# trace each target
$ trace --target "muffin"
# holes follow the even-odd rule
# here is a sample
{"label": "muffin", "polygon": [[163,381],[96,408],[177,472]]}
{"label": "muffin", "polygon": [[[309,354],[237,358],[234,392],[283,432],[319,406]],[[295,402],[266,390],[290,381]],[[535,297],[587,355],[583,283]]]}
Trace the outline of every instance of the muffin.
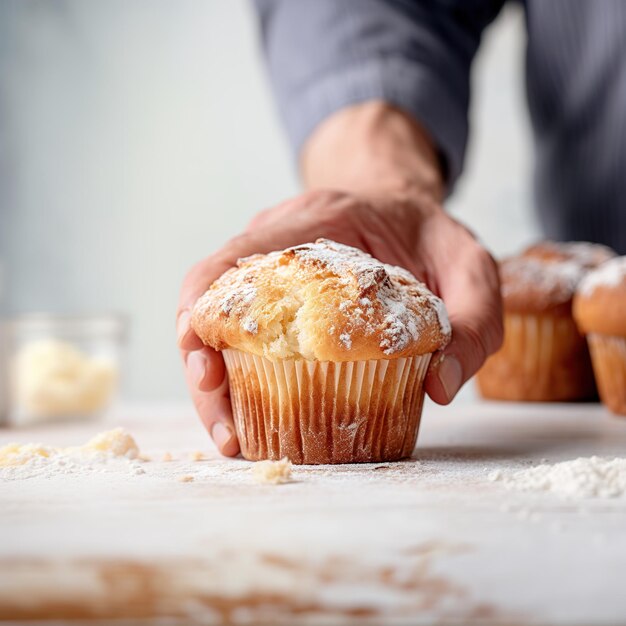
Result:
{"label": "muffin", "polygon": [[424,394],[423,383],[432,353],[447,345],[451,331],[443,303],[407,270],[381,263],[363,251],[321,238],[314,242],[263,255],[259,254],[239,260],[237,266],[223,274],[196,303],[192,316],[192,327],[205,344],[223,352],[228,373],[234,420],[243,456],[250,460],[289,458],[295,464],[311,464],[392,461],[410,455],[415,446]]}
{"label": "muffin", "polygon": [[610,260],[596,270],[590,273],[581,281],[574,300],[574,316],[580,330],[587,334],[596,380],[601,400],[612,411],[617,414],[626,415],[626,256]]}
{"label": "muffin", "polygon": [[565,401],[595,398],[596,391],[588,348],[572,317],[572,300],[578,284],[589,270],[615,255],[612,251],[604,246],[582,242],[559,243],[547,241],[531,246],[520,255],[506,259],[499,264],[504,311],[504,341],[501,349],[488,359],[477,375],[477,386],[482,396],[491,399],[525,401]]}
{"label": "muffin", "polygon": [[544,241],[531,245],[522,252],[521,256],[535,258],[548,262],[571,262],[578,266],[584,270],[589,270],[597,267],[611,258],[615,257],[615,252],[609,247],[599,244],[595,244],[587,242],[564,242]]}

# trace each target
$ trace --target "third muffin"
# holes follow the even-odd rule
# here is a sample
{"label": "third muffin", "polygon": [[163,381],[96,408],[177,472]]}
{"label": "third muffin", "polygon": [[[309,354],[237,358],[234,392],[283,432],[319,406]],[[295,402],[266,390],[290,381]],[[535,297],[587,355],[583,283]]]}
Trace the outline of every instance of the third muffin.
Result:
{"label": "third muffin", "polygon": [[612,412],[626,416],[626,257],[619,257],[609,261],[585,277],[579,286],[574,302],[574,316],[581,331],[587,334],[595,374],[601,399]]}

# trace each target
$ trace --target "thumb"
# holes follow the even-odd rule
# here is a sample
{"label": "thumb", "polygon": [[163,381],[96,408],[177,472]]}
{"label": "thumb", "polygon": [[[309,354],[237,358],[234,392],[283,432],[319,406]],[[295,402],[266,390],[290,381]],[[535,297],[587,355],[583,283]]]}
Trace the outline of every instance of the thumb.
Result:
{"label": "thumb", "polygon": [[502,316],[502,306],[497,271],[492,261],[487,262],[460,273],[455,273],[454,281],[449,283],[443,282],[441,292],[449,314],[452,330],[452,340],[441,352],[434,357],[428,372],[425,387],[428,394],[438,404],[448,404],[458,392],[465,382],[471,378],[483,364],[486,358],[500,347],[503,335]]}
{"label": "thumb", "polygon": [[493,340],[487,339],[485,335],[478,333],[466,321],[458,321],[452,324],[452,340],[444,350],[435,355],[429,369],[425,385],[428,395],[439,404],[448,404],[453,399],[465,382],[471,378],[478,370],[486,359],[493,351],[490,346],[498,346],[495,336]]}

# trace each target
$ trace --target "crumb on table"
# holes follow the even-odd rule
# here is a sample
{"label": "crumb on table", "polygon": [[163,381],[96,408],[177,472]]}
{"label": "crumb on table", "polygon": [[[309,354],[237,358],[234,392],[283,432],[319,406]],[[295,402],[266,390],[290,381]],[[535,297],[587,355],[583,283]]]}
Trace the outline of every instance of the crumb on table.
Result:
{"label": "crumb on table", "polygon": [[278,484],[290,482],[292,478],[292,464],[286,457],[278,461],[267,460],[258,462],[253,465],[252,470],[255,480],[260,483],[273,484]]}

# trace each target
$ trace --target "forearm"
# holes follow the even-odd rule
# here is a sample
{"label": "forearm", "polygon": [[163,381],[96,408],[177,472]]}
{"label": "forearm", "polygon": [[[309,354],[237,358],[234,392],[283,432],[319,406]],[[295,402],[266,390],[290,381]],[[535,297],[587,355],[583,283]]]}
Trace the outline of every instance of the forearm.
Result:
{"label": "forearm", "polygon": [[372,101],[342,109],[320,124],[303,147],[300,164],[303,181],[308,189],[329,188],[356,193],[389,193],[395,196],[405,196],[426,195],[438,202],[442,201],[445,189],[441,161],[433,142],[426,131],[407,114],[384,102]]}

